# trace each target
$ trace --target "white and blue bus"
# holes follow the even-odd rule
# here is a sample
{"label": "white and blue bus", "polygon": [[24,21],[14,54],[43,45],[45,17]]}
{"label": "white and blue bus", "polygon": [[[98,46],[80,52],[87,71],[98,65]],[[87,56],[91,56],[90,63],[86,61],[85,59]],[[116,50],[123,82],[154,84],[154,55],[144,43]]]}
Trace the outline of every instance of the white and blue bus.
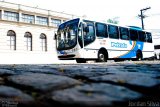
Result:
{"label": "white and blue bus", "polygon": [[154,56],[154,46],[152,42],[152,37],[151,33],[135,27],[128,27],[120,26],[112,24],[93,21],[78,18],[76,19],[70,20],[61,24],[58,29],[56,36],[56,44],[58,55],[59,60],[66,59],[76,59],[77,63],[84,63],[89,60],[95,60],[98,62],[106,62],[106,61],[111,59],[116,60],[121,60],[128,59],[139,60],[152,57]]}

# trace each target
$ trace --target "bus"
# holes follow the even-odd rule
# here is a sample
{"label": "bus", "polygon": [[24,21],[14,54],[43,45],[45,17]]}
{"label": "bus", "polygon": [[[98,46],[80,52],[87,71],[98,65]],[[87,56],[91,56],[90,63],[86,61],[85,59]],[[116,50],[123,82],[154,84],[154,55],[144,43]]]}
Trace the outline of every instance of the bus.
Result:
{"label": "bus", "polygon": [[136,60],[141,60],[147,58],[153,57],[154,55],[154,46],[152,42],[152,36],[150,32],[131,26],[130,27],[126,26],[120,26],[113,24],[94,21],[78,18],[63,22],[58,28],[56,36],[56,45],[58,58],[61,60],[70,59],[74,59],[78,63],[86,63],[86,61],[90,60],[94,60],[97,62],[107,62],[107,60],[116,60],[114,61],[121,60],[129,59]]}
{"label": "bus", "polygon": [[154,47],[155,59],[160,60],[160,45],[156,44],[158,45],[154,45]]}

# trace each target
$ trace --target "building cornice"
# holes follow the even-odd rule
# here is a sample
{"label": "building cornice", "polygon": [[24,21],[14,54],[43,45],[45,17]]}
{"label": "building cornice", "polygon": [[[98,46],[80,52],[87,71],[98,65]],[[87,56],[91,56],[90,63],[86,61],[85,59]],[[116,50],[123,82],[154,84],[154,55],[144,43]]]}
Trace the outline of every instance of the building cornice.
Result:
{"label": "building cornice", "polygon": [[2,22],[8,24],[13,24],[13,25],[17,24],[15,25],[24,26],[22,25],[27,26],[25,25],[30,26],[34,26],[38,27],[47,28],[57,29],[58,28],[54,26],[42,25],[38,24],[34,24],[22,22],[16,21],[2,20],[0,18],[0,22]]}
{"label": "building cornice", "polygon": [[67,20],[73,18],[74,16],[79,17],[75,15],[62,12],[54,11],[40,8],[36,7],[27,6],[25,5],[12,3],[8,2],[0,1],[0,9],[2,9],[15,12],[22,12],[35,15],[46,16],[46,17],[49,16],[54,18],[58,18],[59,20],[59,18],[63,20]]}

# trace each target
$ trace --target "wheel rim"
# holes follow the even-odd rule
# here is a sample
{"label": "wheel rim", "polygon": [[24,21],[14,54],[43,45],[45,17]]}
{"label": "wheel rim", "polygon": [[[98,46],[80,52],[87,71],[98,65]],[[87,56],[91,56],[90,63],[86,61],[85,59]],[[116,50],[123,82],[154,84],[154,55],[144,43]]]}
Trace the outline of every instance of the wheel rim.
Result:
{"label": "wheel rim", "polygon": [[101,62],[105,62],[105,58],[104,54],[100,53],[99,55],[99,59]]}
{"label": "wheel rim", "polygon": [[142,56],[141,53],[138,53],[137,56],[137,58],[139,61],[142,60]]}

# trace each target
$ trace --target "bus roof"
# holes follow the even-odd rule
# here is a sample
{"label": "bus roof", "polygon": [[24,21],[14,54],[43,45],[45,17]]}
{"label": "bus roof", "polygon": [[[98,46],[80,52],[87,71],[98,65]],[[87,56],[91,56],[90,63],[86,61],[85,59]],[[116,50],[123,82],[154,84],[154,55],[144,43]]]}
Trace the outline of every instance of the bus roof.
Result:
{"label": "bus roof", "polygon": [[139,27],[135,26],[128,26],[129,28],[134,30],[138,30],[142,31],[143,29]]}
{"label": "bus roof", "polygon": [[[95,21],[87,19],[80,18],[76,18],[74,19],[69,20],[66,22],[73,20],[83,20],[95,22],[107,24],[116,26],[121,27],[123,27],[128,28],[134,30],[141,31],[150,32],[145,30],[144,31],[141,27],[135,26],[124,26],[117,24],[110,23],[106,22],[108,23],[100,21]],[[65,23],[65,22],[64,21],[64,23]]]}

